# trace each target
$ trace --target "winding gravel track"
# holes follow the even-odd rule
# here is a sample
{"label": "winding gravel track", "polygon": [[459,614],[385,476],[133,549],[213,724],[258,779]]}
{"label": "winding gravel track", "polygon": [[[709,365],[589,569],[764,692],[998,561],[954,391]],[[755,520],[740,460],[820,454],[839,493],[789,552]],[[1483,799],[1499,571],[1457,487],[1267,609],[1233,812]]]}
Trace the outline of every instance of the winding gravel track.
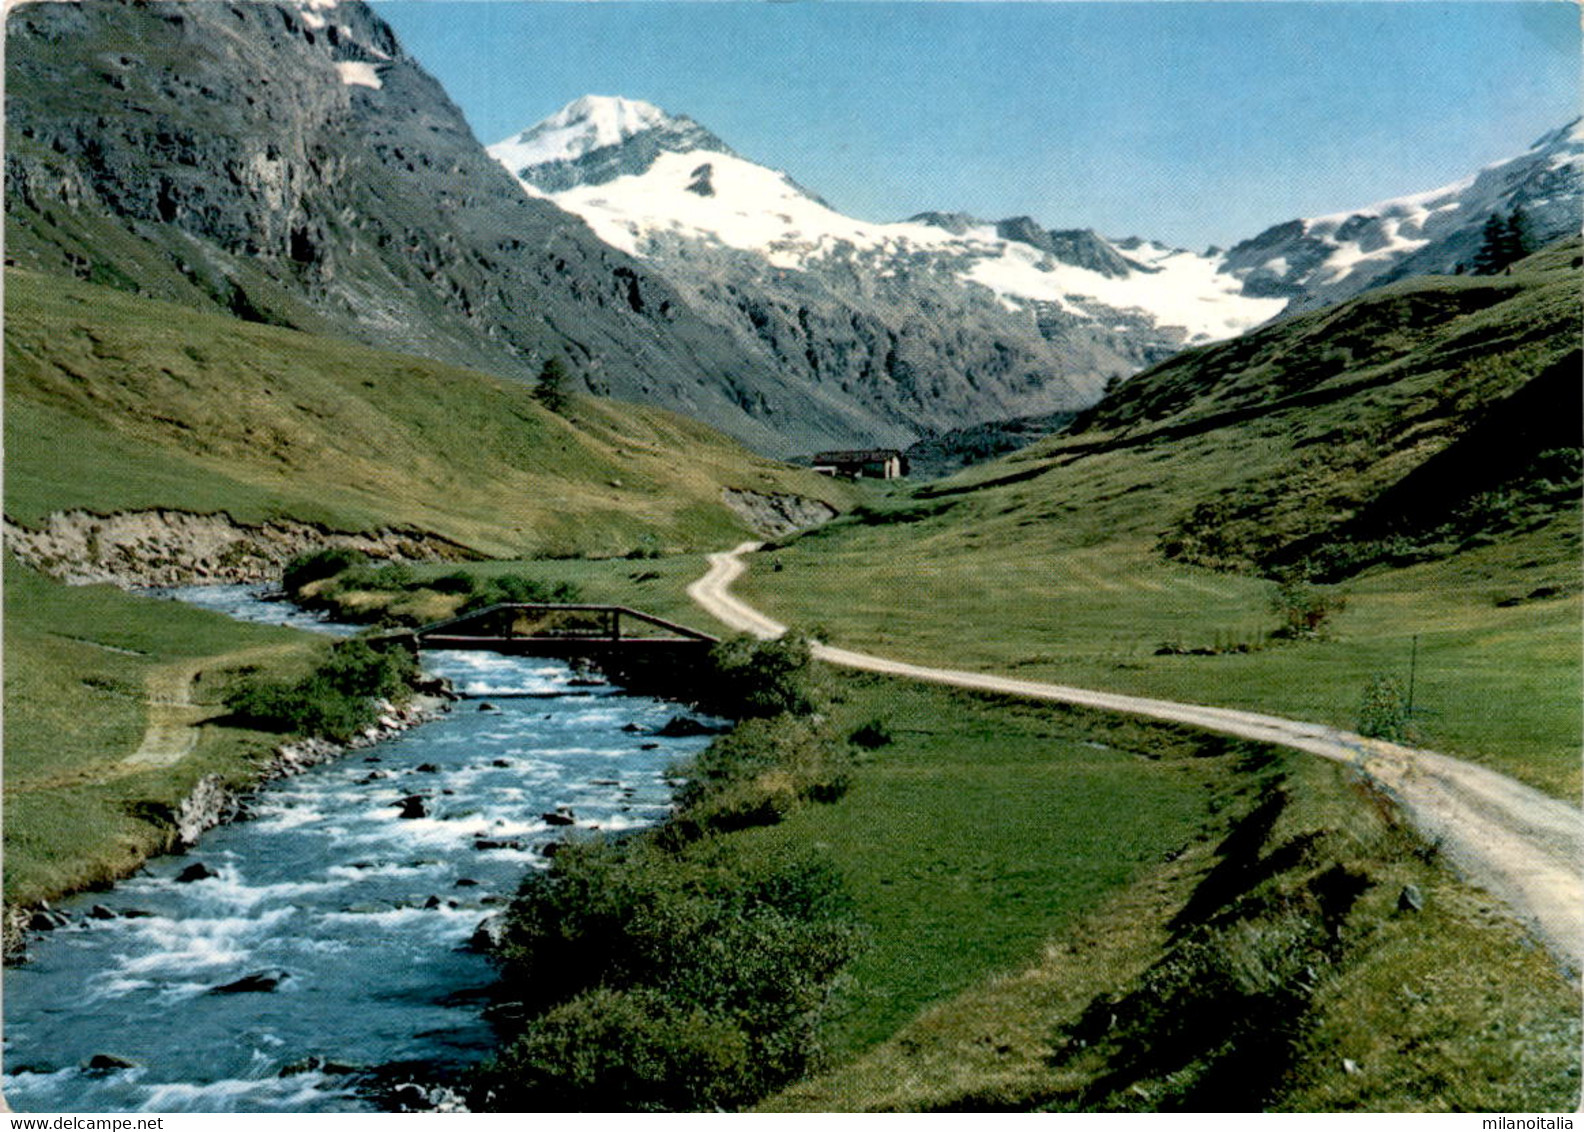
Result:
{"label": "winding gravel track", "polygon": [[[1584,815],[1576,808],[1489,769],[1431,752],[1382,742],[1331,727],[1252,712],[1152,699],[905,663],[816,643],[813,654],[830,664],[957,687],[1126,712],[1296,749],[1354,766],[1390,795],[1425,838],[1434,843],[1472,881],[1504,902],[1576,978],[1584,966]],[[760,543],[746,542],[730,551],[709,555],[710,570],[688,588],[689,597],[724,624],[767,640],[780,636],[786,628],[730,594],[729,586],[747,570],[742,556],[760,548]]]}

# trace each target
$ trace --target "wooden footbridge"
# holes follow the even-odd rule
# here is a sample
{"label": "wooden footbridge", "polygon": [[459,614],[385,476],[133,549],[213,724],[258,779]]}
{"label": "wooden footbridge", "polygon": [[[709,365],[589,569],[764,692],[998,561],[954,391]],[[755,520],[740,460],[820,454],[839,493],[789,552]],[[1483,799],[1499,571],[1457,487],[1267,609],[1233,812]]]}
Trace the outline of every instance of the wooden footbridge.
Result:
{"label": "wooden footbridge", "polygon": [[414,652],[448,649],[491,651],[504,654],[558,658],[598,668],[617,683],[631,689],[673,698],[693,698],[711,675],[710,651],[717,642],[714,636],[624,606],[534,603],[501,603],[417,628],[370,639],[376,647],[402,647]]}
{"label": "wooden footbridge", "polygon": [[613,657],[705,655],[718,640],[709,635],[628,607],[604,605],[501,603],[419,628],[413,634],[416,649],[474,649],[517,655],[532,655],[601,661]]}

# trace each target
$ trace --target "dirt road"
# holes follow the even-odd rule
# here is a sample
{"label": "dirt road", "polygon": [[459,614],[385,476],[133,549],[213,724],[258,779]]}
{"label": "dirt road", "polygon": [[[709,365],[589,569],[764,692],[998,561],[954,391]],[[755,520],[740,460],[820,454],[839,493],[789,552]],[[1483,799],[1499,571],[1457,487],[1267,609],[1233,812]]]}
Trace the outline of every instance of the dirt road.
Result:
{"label": "dirt road", "polygon": [[[1288,747],[1353,765],[1392,796],[1417,829],[1472,881],[1503,901],[1576,977],[1584,967],[1584,816],[1580,810],[1489,769],[1431,752],[1373,740],[1332,727],[1251,712],[1174,702],[911,664],[816,643],[814,654],[827,663],[958,687],[1136,714]],[[725,624],[768,640],[779,636],[786,628],[730,594],[729,587],[747,569],[742,559],[761,545],[749,541],[730,551],[709,555],[710,570],[687,590],[693,600]]]}

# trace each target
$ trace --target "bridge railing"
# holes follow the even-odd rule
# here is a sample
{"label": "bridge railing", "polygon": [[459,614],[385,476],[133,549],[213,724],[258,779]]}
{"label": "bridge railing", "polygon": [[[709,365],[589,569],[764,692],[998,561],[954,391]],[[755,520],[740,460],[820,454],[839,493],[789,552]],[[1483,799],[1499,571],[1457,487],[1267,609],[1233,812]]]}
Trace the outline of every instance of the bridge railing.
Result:
{"label": "bridge railing", "polygon": [[[718,638],[686,626],[626,606],[583,604],[521,603],[498,603],[465,614],[435,622],[417,629],[414,634],[420,643],[428,637],[461,638],[476,636],[481,639],[546,640],[599,640],[618,641],[624,639],[657,640],[654,635],[622,633],[622,619],[670,634],[672,640],[713,644]],[[539,632],[546,621],[558,615],[598,615],[604,622]],[[524,633],[515,629],[523,617],[538,618],[541,624]],[[492,626],[505,630],[492,633],[468,633],[469,628]],[[505,615],[511,615],[504,625],[500,623]]]}

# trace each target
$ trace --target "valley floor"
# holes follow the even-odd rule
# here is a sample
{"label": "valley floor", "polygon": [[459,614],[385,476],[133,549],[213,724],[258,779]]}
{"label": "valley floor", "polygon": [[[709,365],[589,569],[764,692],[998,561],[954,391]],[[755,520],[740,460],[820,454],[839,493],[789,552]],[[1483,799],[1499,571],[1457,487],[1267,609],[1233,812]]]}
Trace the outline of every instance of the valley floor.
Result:
{"label": "valley floor", "polygon": [[[1391,808],[1346,766],[1272,752],[1263,745],[1086,708],[858,673],[833,681],[832,721],[839,734],[877,723],[890,740],[861,759],[845,798],[798,811],[779,824],[733,834],[754,857],[819,851],[842,872],[868,936],[827,1026],[828,1070],[768,1101],[766,1107],[821,1110],[976,1108],[1298,1109],[1537,1109],[1571,1105],[1578,1095],[1577,989],[1490,899],[1457,880],[1434,849],[1397,824]],[[172,762],[175,718],[230,664],[271,659],[286,637],[99,588],[66,588],[13,568],[8,577],[11,718],[7,790],[8,879],[40,893],[106,876],[68,864],[124,842],[129,785],[149,800],[215,763],[214,734]],[[540,578],[577,580],[592,600],[620,600],[685,620],[684,584],[703,571],[698,557],[644,561],[540,561],[530,567]],[[160,757],[115,782],[45,791],[46,778],[77,766],[101,779],[145,750]],[[76,725],[99,719],[81,696],[121,705],[114,734],[78,734]],[[1224,1020],[1186,1035],[1172,1028],[1174,1016]],[[526,563],[478,563],[479,574],[530,569]],[[42,742],[50,728],[70,744]],[[1402,910],[1410,887],[1419,908]]]}
{"label": "valley floor", "polygon": [[66,587],[11,561],[7,563],[5,583],[5,897],[7,905],[25,906],[110,882],[137,867],[147,856],[172,847],[174,813],[207,774],[235,787],[249,783],[279,737],[224,724],[221,697],[230,679],[242,671],[295,672],[306,667],[313,647],[310,636],[294,631],[239,623],[176,603],[137,597],[106,586]]}
{"label": "valley floor", "polygon": [[[963,689],[975,703],[1003,694],[998,711],[1012,733],[1043,712],[1098,737],[1105,719],[1125,737],[1120,744],[1172,766],[1170,729],[1121,722],[1118,712],[1190,726],[1183,738],[1208,731],[1255,741],[1201,785],[1221,795],[1210,820],[1184,844],[1117,884],[1079,916],[1048,919],[1044,951],[929,1006],[876,1046],[769,1101],[768,1108],[796,1110],[1005,1108],[1391,1110],[1569,1106],[1577,1100],[1576,991],[1484,893],[1454,876],[1454,870],[1502,897],[1577,978],[1584,898],[1578,879],[1581,825],[1577,810],[1483,768],[1278,718],[904,664],[842,649],[817,647],[826,662],[864,672],[852,687],[889,686],[891,710],[910,701],[894,678]],[[752,544],[711,557],[711,571],[689,590],[702,607],[734,629],[772,637],[784,628],[727,592]],[[865,886],[913,851],[880,825],[852,871]],[[1510,1026],[1527,1032],[1549,1069],[1516,1064]],[[1047,751],[1058,777],[1042,789],[1063,791],[1075,766],[1057,747]],[[1304,944],[1308,929],[1290,920],[1308,915],[1324,920],[1331,944]],[[1050,829],[1025,842],[1031,858],[1065,835]],[[834,833],[811,816],[803,835],[824,840]],[[1112,807],[1106,820],[1116,837],[1131,827]],[[886,750],[865,774],[886,775],[877,765],[907,756]],[[1274,755],[1266,744],[1324,757]],[[1434,891],[1434,915],[1422,915],[1426,891]],[[1518,956],[1531,973],[1512,983]],[[1500,1000],[1512,1015],[1484,1014]]]}
{"label": "valley floor", "polygon": [[[904,663],[850,650],[815,645],[816,657],[843,667],[1029,699],[1052,701],[1132,714],[1295,749],[1348,765],[1394,799],[1425,838],[1437,844],[1472,880],[1502,898],[1574,973],[1584,970],[1584,881],[1578,869],[1584,858],[1584,823],[1577,809],[1487,769],[1436,754],[1370,739],[1331,727],[1250,712],[1099,692],[1051,684]],[[758,543],[743,543],[731,552],[711,555],[711,571],[688,591],[705,610],[738,630],[773,639],[787,629],[732,596],[727,589],[745,570],[743,555],[759,549]]]}

